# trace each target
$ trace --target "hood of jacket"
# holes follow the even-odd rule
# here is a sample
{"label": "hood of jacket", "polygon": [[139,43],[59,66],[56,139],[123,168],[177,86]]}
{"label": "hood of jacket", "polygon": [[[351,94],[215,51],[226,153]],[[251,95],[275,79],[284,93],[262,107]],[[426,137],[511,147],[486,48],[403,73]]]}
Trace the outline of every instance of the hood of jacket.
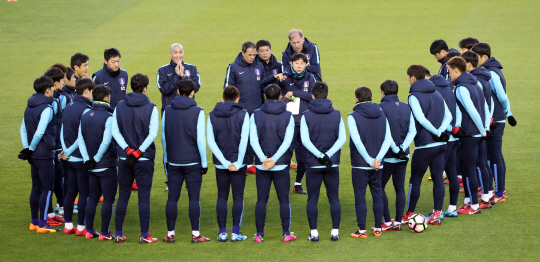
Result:
{"label": "hood of jacket", "polygon": [[384,95],[386,96],[382,97],[381,102],[392,101],[399,101],[399,99],[398,95],[392,94],[394,95]]}
{"label": "hood of jacket", "polygon": [[286,111],[286,105],[283,101],[279,100],[267,99],[261,107],[260,110],[268,114],[277,115],[278,115]]}
{"label": "hood of jacket", "polygon": [[353,110],[354,111],[367,118],[371,119],[375,119],[381,116],[382,112],[380,106],[377,104],[370,102],[365,102],[361,103],[357,103]]}
{"label": "hood of jacket", "polygon": [[462,85],[467,83],[472,85],[476,85],[478,81],[476,77],[470,73],[466,72],[463,72],[454,82],[454,84],[457,86]]}
{"label": "hood of jacket", "polygon": [[469,72],[477,78],[480,78],[486,81],[490,81],[491,77],[491,75],[489,71],[485,68],[481,67],[479,67]]}
{"label": "hood of jacket", "polygon": [[444,88],[449,86],[449,83],[443,76],[439,75],[434,75],[429,79],[436,87],[440,87]]}
{"label": "hood of jacket", "polygon": [[335,110],[334,109],[330,100],[326,99],[315,99],[310,101],[308,107],[309,111],[313,112],[317,114],[326,114],[330,113]]}
{"label": "hood of jacket", "polygon": [[132,92],[127,94],[124,99],[125,104],[131,107],[139,107],[147,104],[150,103],[149,97],[145,95],[146,94]]}
{"label": "hood of jacket", "polygon": [[243,109],[243,107],[236,103],[231,101],[227,101],[225,102],[221,102],[217,103],[213,111],[216,116],[219,117],[230,117],[232,116],[239,111]]}
{"label": "hood of jacket", "polygon": [[240,52],[236,58],[234,62],[242,67],[248,67],[255,66],[255,65],[257,62],[256,58],[253,63],[248,63],[244,58],[241,52]]}
{"label": "hood of jacket", "polygon": [[187,96],[176,96],[171,103],[171,107],[175,109],[185,110],[191,107],[197,106],[197,104],[194,99],[191,98]]}
{"label": "hood of jacket", "polygon": [[422,79],[417,81],[412,84],[410,89],[410,93],[414,92],[427,93],[431,93],[435,92],[436,89],[434,83],[431,81],[426,79]]}
{"label": "hood of jacket", "polygon": [[28,107],[33,108],[37,107],[43,104],[49,104],[49,106],[52,102],[52,98],[50,98],[46,96],[43,94],[38,93],[34,93],[28,100],[27,105]]}
{"label": "hood of jacket", "polygon": [[500,62],[493,57],[490,57],[483,65],[483,67],[487,68],[491,67],[500,68],[498,69],[503,69],[503,67]]}

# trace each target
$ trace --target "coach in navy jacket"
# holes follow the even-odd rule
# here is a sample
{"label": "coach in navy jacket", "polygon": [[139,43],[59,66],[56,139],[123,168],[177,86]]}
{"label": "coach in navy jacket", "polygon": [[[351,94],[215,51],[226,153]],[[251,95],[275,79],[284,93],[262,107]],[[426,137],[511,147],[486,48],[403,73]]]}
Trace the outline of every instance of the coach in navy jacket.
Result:
{"label": "coach in navy jacket", "polygon": [[253,113],[255,109],[259,108],[263,104],[261,82],[263,78],[264,66],[255,59],[256,51],[256,45],[252,42],[245,42],[242,47],[242,52],[239,53],[234,62],[229,65],[227,69],[227,74],[225,80],[224,87],[230,86],[234,86],[240,91],[240,99],[238,104],[246,109],[249,114]]}
{"label": "coach in navy jacket", "polygon": [[121,56],[119,51],[115,47],[110,49],[106,49],[104,55],[105,58],[103,68],[93,74],[92,78],[96,85],[102,84],[108,87],[112,90],[111,97],[110,106],[114,109],[118,103],[118,102],[123,100],[126,94],[126,88],[128,79],[128,75],[125,70],[120,68],[120,60]]}
{"label": "coach in navy jacket", "polygon": [[302,30],[292,29],[288,35],[289,39],[289,43],[286,48],[282,53],[282,59],[283,71],[286,72],[289,70],[288,65],[290,65],[291,60],[292,56],[296,53],[301,53],[305,54],[308,58],[308,62],[307,67],[308,71],[314,75],[317,81],[322,81],[322,76],[320,66],[320,56],[318,48],[316,44],[311,42],[306,38],[304,36]]}
{"label": "coach in navy jacket", "polygon": [[[275,56],[271,52],[271,45],[269,41],[264,39],[258,41],[256,46],[258,54],[256,60],[263,65],[264,69],[262,76],[263,80],[270,76],[276,75],[282,73],[282,66],[281,62],[278,62]],[[263,85],[263,89],[268,85],[269,84]]]}
{"label": "coach in navy jacket", "polygon": [[[184,52],[182,45],[176,43],[171,46],[169,54],[171,57],[170,63],[159,68],[157,74],[157,84],[158,88],[162,94],[162,103],[161,112],[163,112],[168,105],[170,105],[173,99],[178,96],[177,91],[177,84],[180,79],[185,78],[193,80],[195,87],[195,94],[199,91],[201,85],[200,76],[196,66],[183,62]],[[178,66],[178,72],[176,71]]]}

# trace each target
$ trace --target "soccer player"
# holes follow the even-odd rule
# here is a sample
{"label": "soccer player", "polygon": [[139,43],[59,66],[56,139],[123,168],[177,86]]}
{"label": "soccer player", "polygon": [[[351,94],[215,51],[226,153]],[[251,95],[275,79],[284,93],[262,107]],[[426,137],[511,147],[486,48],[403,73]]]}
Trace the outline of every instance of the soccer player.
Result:
{"label": "soccer player", "polygon": [[87,74],[87,73],[89,69],[89,58],[87,55],[80,53],[75,53],[71,58],[70,66],[74,71],[74,75],[76,79],[83,78],[90,78]]}
{"label": "soccer player", "polygon": [[444,159],[446,148],[446,143],[450,136],[444,132],[452,120],[452,116],[441,94],[436,89],[433,83],[425,78],[426,69],[421,65],[411,65],[407,70],[407,74],[411,85],[409,99],[409,104],[414,116],[417,133],[414,140],[415,144],[415,151],[412,158],[411,167],[411,173],[407,211],[402,220],[404,224],[414,213],[420,194],[420,189],[423,176],[429,167],[433,183],[433,191],[434,207],[432,217],[428,220],[428,224],[441,225],[441,215],[445,191],[443,176],[444,166]]}
{"label": "soccer player", "polygon": [[443,76],[445,79],[449,80],[448,73],[448,71],[446,67],[446,62],[445,57],[448,53],[450,51],[457,51],[457,49],[453,48],[449,50],[448,46],[445,41],[441,39],[437,39],[431,44],[430,48],[430,52],[439,63],[441,63],[441,66],[438,72],[438,74]]}
{"label": "soccer player", "polygon": [[138,242],[142,244],[157,242],[157,238],[153,238],[149,235],[150,205],[150,196],[154,171],[155,146],[154,141],[157,136],[159,127],[159,118],[158,111],[155,104],[151,103],[149,99],[146,95],[147,88],[149,81],[148,76],[141,74],[135,74],[130,81],[132,93],[127,94],[124,100],[119,102],[113,114],[112,133],[117,145],[117,151],[119,159],[118,166],[119,198],[118,196],[115,218],[116,229],[115,240],[116,243],[121,243],[126,240],[122,231],[125,216],[133,182],[135,178],[138,186],[138,200],[139,214],[141,229],[141,236]]}
{"label": "soccer player", "polygon": [[23,146],[23,150],[19,153],[18,158],[22,160],[28,160],[31,166],[32,188],[30,196],[31,221],[29,229],[38,233],[53,233],[60,230],[47,225],[48,216],[47,213],[48,207],[51,203],[51,195],[54,188],[54,181],[55,177],[54,168],[55,125],[54,118],[54,111],[51,106],[54,89],[54,82],[49,76],[41,76],[34,81],[34,89],[36,92],[29,98],[20,130],[21,138]]}
{"label": "soccer player", "polygon": [[[61,100],[61,91],[63,87],[65,75],[61,69],[57,67],[50,67],[43,75],[50,77],[54,82],[53,90],[54,88],[52,107],[54,111],[53,119],[55,132],[55,157],[53,161],[55,162],[55,173],[54,192],[57,198],[58,206],[63,208],[63,184],[62,186],[63,171],[60,160],[56,155],[60,153],[62,149],[60,138],[61,121],[62,117],[62,111],[65,104]],[[51,197],[51,205],[48,206],[48,216],[51,220],[56,221],[55,225],[61,225],[60,222],[64,222],[64,219],[54,213],[52,202],[52,194]]]}
{"label": "soccer player", "polygon": [[[472,51],[466,51],[461,56],[467,63],[466,71],[468,72],[477,78],[477,84],[482,92],[484,98],[485,120],[485,130],[493,130],[500,124],[492,119],[494,104],[491,83],[490,85],[491,76],[488,70],[482,67],[478,68],[478,55]],[[489,200],[493,195],[493,191],[490,192],[490,181],[493,181],[493,175],[489,168],[487,153],[487,141],[483,140],[478,150],[478,159],[477,167],[479,174],[479,180],[482,193],[480,204],[480,209],[491,208],[491,204]],[[465,191],[467,197],[467,191]]]}
{"label": "soccer player", "polygon": [[297,29],[293,29],[289,31],[288,36],[289,42],[286,48],[282,53],[282,62],[284,72],[289,72],[290,70],[288,66],[292,60],[293,55],[297,53],[302,53],[306,55],[308,59],[307,65],[307,69],[310,73],[314,75],[317,81],[322,81],[322,77],[320,65],[320,56],[318,48],[316,44],[311,42],[306,38],[304,36],[302,30]]}
{"label": "soccer player", "polygon": [[[63,152],[59,155],[66,161],[68,168],[67,179],[65,183],[68,189],[65,194],[64,206],[65,222],[64,234],[74,234],[78,236],[86,236],[85,219],[86,207],[89,190],[89,179],[87,170],[84,164],[82,156],[79,150],[79,143],[77,142],[81,117],[86,112],[90,110],[93,98],[92,93],[95,86],[94,82],[88,78],[81,78],[75,85],[75,89],[77,93],[74,97],[72,102],[67,105],[62,115],[61,139]],[[78,193],[80,197],[78,204],[79,205],[77,227],[73,226],[74,201]]]}
{"label": "soccer player", "polygon": [[[77,94],[75,87],[76,83],[76,79],[74,75],[74,71],[71,67],[67,67],[66,79],[65,84],[61,92],[61,96],[65,97],[65,101],[66,105],[64,108],[72,102],[74,98]],[[61,159],[63,171],[64,179],[63,188],[64,196],[65,198],[68,191],[68,178],[69,168],[67,160]],[[58,211],[60,215],[64,215],[62,210],[62,212]],[[63,120],[63,113],[62,118]]]}
{"label": "soccer player", "polygon": [[207,135],[208,145],[213,154],[213,160],[216,170],[216,179],[218,191],[218,196],[216,206],[217,220],[220,232],[217,239],[222,242],[226,242],[228,237],[226,228],[227,212],[227,206],[229,191],[232,190],[233,201],[232,210],[233,226],[231,240],[233,242],[247,240],[247,237],[241,234],[240,230],[243,214],[244,204],[243,200],[246,177],[246,170],[247,158],[245,157],[249,136],[249,114],[238,103],[241,97],[239,90],[235,87],[229,86],[223,89],[222,102],[217,103],[214,109],[210,112],[207,124]]}
{"label": "soccer player", "polygon": [[492,85],[494,97],[494,108],[493,119],[501,125],[494,130],[492,140],[488,141],[487,145],[489,162],[495,179],[495,194],[489,202],[506,202],[507,196],[505,188],[506,172],[506,168],[502,151],[502,140],[506,119],[511,126],[515,126],[517,122],[511,110],[509,100],[506,91],[506,81],[501,69],[503,68],[499,61],[491,56],[491,49],[489,44],[485,43],[480,43],[472,47],[472,51],[478,54],[479,58],[478,66],[482,66],[490,71],[491,77],[490,83]]}
{"label": "soccer player", "polygon": [[444,169],[448,178],[449,184],[449,192],[450,196],[448,208],[443,213],[443,217],[458,217],[457,208],[457,203],[459,195],[460,186],[460,182],[458,178],[457,167],[457,151],[459,143],[459,137],[464,136],[464,131],[460,128],[461,124],[461,112],[457,106],[456,98],[453,92],[454,88],[453,84],[440,75],[434,75],[428,79],[434,84],[436,89],[442,96],[451,114],[452,119],[449,125],[445,131],[449,134],[449,139],[446,145],[446,148],[444,156]]}
{"label": "soccer player", "polygon": [[302,142],[306,149],[306,184],[308,196],[306,210],[311,233],[308,237],[308,241],[318,241],[319,237],[317,228],[318,208],[317,206],[319,198],[321,184],[324,182],[330,206],[330,210],[332,221],[331,241],[335,241],[339,240],[339,228],[341,217],[341,206],[339,198],[339,169],[341,148],[346,141],[346,133],[344,123],[340,115],[340,111],[334,109],[328,95],[328,85],[323,82],[317,82],[313,85],[312,96],[313,100],[309,102],[309,110],[304,113],[301,119],[300,130],[301,138]]}
{"label": "soccer player", "polygon": [[[262,72],[262,79],[266,79],[269,75],[270,76],[276,75],[282,73],[282,64],[277,61],[276,57],[272,54],[270,41],[263,39],[256,43],[257,54],[257,58],[258,62],[262,64],[265,70]],[[267,87],[264,84],[263,87]]]}
{"label": "soccer player", "polygon": [[121,56],[120,52],[115,48],[111,48],[104,51],[104,63],[103,68],[93,74],[92,77],[93,81],[98,85],[102,84],[112,89],[110,105],[114,109],[118,102],[123,100],[126,95],[126,90],[128,75],[125,70],[120,68]]}
{"label": "soccer player", "polygon": [[460,53],[462,54],[466,52],[471,50],[473,46],[479,43],[478,39],[472,37],[468,37],[459,41]]}
{"label": "soccer player", "polygon": [[[112,114],[114,110],[109,103],[111,99],[111,89],[103,85],[97,85],[92,93],[93,97],[92,109],[82,115],[79,130],[78,141],[80,152],[83,158],[85,167],[89,172],[89,197],[86,209],[86,221],[87,227],[85,238],[90,239],[96,237],[101,241],[114,239],[113,235],[109,233],[109,227],[112,217],[114,203],[118,185],[117,174],[117,157],[115,144],[112,140],[112,122],[113,118]],[[100,233],[95,232],[94,227],[94,219],[96,211],[96,207],[102,194],[104,199],[101,211],[101,229]]]}
{"label": "soccer player", "polygon": [[267,77],[263,82],[263,87],[269,83],[280,84],[282,95],[289,101],[293,101],[288,103],[288,110],[291,111],[295,121],[295,132],[291,146],[295,152],[297,164],[297,171],[296,180],[293,188],[293,192],[301,194],[307,194],[302,185],[302,181],[306,170],[305,159],[306,151],[301,141],[300,130],[300,122],[303,112],[308,111],[308,106],[312,98],[312,89],[316,81],[314,76],[308,71],[306,66],[309,60],[305,54],[297,53],[292,56],[290,64],[290,70],[283,73]]}
{"label": "soccer player", "polygon": [[291,216],[291,209],[289,199],[290,175],[290,162],[292,151],[290,147],[294,133],[294,120],[291,113],[286,110],[286,104],[281,100],[281,91],[278,85],[272,84],[265,89],[265,102],[260,109],[255,111],[250,120],[250,143],[255,152],[257,169],[256,175],[257,195],[257,201],[255,212],[257,232],[252,240],[261,243],[264,239],[264,229],[266,217],[266,209],[272,183],[273,182],[280,205],[280,213],[282,224],[283,241],[286,242],[298,239],[290,232]]}
{"label": "soccer player", "polygon": [[[193,80],[195,85],[194,92],[197,93],[201,87],[200,75],[196,66],[184,62],[184,50],[182,45],[178,43],[175,43],[171,45],[169,52],[171,59],[170,63],[159,68],[157,74],[157,85],[162,95],[162,103],[161,112],[162,116],[166,107],[170,105],[174,98],[178,96],[177,87],[178,82],[182,79],[189,79]],[[165,173],[168,181],[168,175],[164,158]],[[165,189],[168,190],[168,185]]]}
{"label": "soccer player", "polygon": [[[380,85],[382,98],[379,106],[383,111],[389,125],[392,139],[391,144],[392,150],[388,150],[384,156],[381,166],[384,164],[384,169],[382,169],[382,199],[384,206],[383,213],[384,223],[381,228],[382,231],[401,231],[401,219],[404,211],[406,200],[404,184],[407,165],[410,157],[409,148],[416,134],[416,129],[413,115],[409,106],[399,100],[398,93],[398,85],[396,81],[392,80],[387,80]],[[396,210],[396,214],[393,224],[390,216],[388,199],[384,189],[390,178],[392,177],[396,198],[395,204]],[[379,136],[381,134],[364,134],[364,140],[360,141],[372,141],[371,135]],[[358,104],[359,108],[364,107],[373,107],[369,101],[362,101],[368,105]],[[363,89],[364,91],[359,90],[360,94],[364,94],[370,89]],[[351,114],[349,118],[359,117],[361,116],[356,114]],[[369,119],[362,119],[366,124],[370,123]],[[370,167],[365,167],[369,172],[374,170]],[[359,123],[361,129],[363,124]],[[348,120],[349,125],[352,122]]]}
{"label": "soccer player", "polygon": [[485,130],[485,101],[481,90],[478,86],[476,77],[466,71],[467,63],[462,57],[454,57],[447,62],[449,73],[456,89],[455,92],[458,103],[459,109],[462,113],[462,118],[461,127],[466,134],[460,138],[459,155],[465,188],[468,192],[468,197],[466,197],[462,206],[458,210],[458,214],[480,214],[481,210],[478,203],[478,198],[477,194],[478,182],[476,175],[476,169],[480,145],[483,138],[489,140],[491,134]]}
{"label": "soccer player", "polygon": [[201,211],[200,202],[200,192],[202,180],[202,175],[206,174],[208,169],[206,154],[205,120],[204,111],[197,104],[193,98],[195,93],[196,83],[189,79],[183,79],[178,81],[176,88],[178,96],[172,100],[171,105],[166,107],[162,117],[161,137],[166,165],[168,172],[169,184],[168,199],[166,205],[166,213],[168,233],[167,237],[163,238],[164,242],[175,243],[175,227],[178,211],[178,203],[183,183],[185,181],[189,199],[189,214],[192,230],[192,243],[207,242],[211,240],[205,237],[200,234],[200,215]]}
{"label": "soccer player", "polygon": [[[351,138],[350,148],[351,152],[352,178],[355,200],[355,208],[359,230],[350,236],[364,239],[368,237],[366,231],[366,218],[367,208],[365,198],[367,185],[369,185],[373,201],[373,209],[375,220],[375,225],[373,235],[379,238],[382,234],[383,202],[382,175],[383,165],[381,161],[390,148],[392,141],[392,136],[390,127],[386,115],[379,105],[372,103],[372,94],[370,89],[366,87],[360,87],[355,90],[356,104],[352,113],[347,117]],[[401,155],[407,154],[401,149],[399,151]]]}

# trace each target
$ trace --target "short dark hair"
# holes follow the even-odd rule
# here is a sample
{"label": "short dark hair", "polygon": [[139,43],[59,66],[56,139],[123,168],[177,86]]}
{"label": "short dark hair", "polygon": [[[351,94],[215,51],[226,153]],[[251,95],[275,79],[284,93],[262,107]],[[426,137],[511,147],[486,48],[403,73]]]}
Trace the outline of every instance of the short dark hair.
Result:
{"label": "short dark hair", "polygon": [[242,46],[242,52],[246,52],[249,49],[257,49],[255,44],[251,41],[247,41],[249,42],[245,42]]}
{"label": "short dark hair", "polygon": [[69,81],[74,74],[75,74],[73,69],[71,67],[67,67],[67,70],[66,77]]}
{"label": "short dark hair", "polygon": [[447,51],[449,49],[447,44],[444,40],[440,39],[437,39],[431,44],[430,49],[430,53],[433,55],[442,51],[442,50]]}
{"label": "short dark hair", "polygon": [[195,89],[195,85],[193,81],[190,79],[186,78],[182,78],[182,79],[178,81],[177,86],[179,93],[182,96],[189,96],[194,89]]}
{"label": "short dark hair", "polygon": [[51,88],[54,86],[54,82],[50,77],[46,76],[41,76],[34,81],[34,91],[35,89],[36,93],[45,94],[46,90]]}
{"label": "short dark hair", "polygon": [[76,69],[73,67],[77,66],[79,67],[84,63],[85,63],[89,61],[89,57],[87,55],[80,53],[75,53],[71,58],[71,60],[70,65],[72,69]]}
{"label": "short dark hair", "polygon": [[108,61],[112,58],[117,57],[121,58],[121,55],[118,49],[114,48],[108,48],[110,49],[105,49],[104,54],[104,59]]}
{"label": "short dark hair", "polygon": [[147,75],[139,73],[137,73],[131,77],[131,88],[133,92],[138,93],[142,93],[145,87],[147,87],[149,83],[149,79]]}
{"label": "short dark hair", "polygon": [[358,100],[358,102],[361,102],[372,101],[372,95],[371,90],[367,87],[363,86],[358,88],[355,90],[355,95]]}
{"label": "short dark hair", "polygon": [[409,77],[413,76],[418,80],[425,79],[425,75],[426,71],[425,67],[421,65],[411,65],[407,70],[407,74]]}
{"label": "short dark hair", "polygon": [[425,76],[427,77],[431,77],[432,76],[429,70],[429,69],[426,68],[425,72]]}
{"label": "short dark hair", "polygon": [[482,42],[473,46],[471,50],[475,52],[480,56],[486,55],[489,59],[491,56],[491,52],[490,45],[487,43]]}
{"label": "short dark hair", "polygon": [[276,84],[271,84],[267,86],[265,92],[266,99],[276,100],[279,99],[279,98],[281,94],[281,88]]}
{"label": "short dark hair", "polygon": [[312,88],[312,94],[315,98],[316,99],[326,99],[328,96],[328,86],[325,82],[321,82],[317,81],[318,82],[315,82]]}
{"label": "short dark hair", "polygon": [[468,63],[472,63],[470,64],[474,67],[472,68],[477,68],[478,66],[479,57],[478,56],[475,52],[471,51],[466,51],[460,56]]}
{"label": "short dark hair", "polygon": [[292,62],[302,59],[306,64],[308,63],[308,59],[306,55],[302,53],[295,53],[291,58],[291,62]]}
{"label": "short dark hair", "polygon": [[455,57],[460,56],[460,52],[456,51],[450,51],[450,53],[449,51],[445,57],[444,56],[445,62],[446,62],[453,57]]}
{"label": "short dark hair", "polygon": [[112,91],[111,90],[109,87],[99,84],[101,85],[98,85],[94,88],[92,93],[94,102],[95,101],[104,101],[104,99],[110,95]]}
{"label": "short dark hair", "polygon": [[256,47],[257,51],[258,51],[260,47],[267,46],[271,49],[271,45],[269,41],[265,39],[263,39],[259,40],[256,44]]}
{"label": "short dark hair", "polygon": [[462,49],[466,49],[471,50],[471,49],[474,45],[479,43],[478,39],[472,37],[468,37],[459,41],[459,47]]}
{"label": "short dark hair", "polygon": [[57,63],[53,65],[52,64],[51,68],[54,67],[61,69],[64,74],[67,74],[67,67],[60,63]]}
{"label": "short dark hair", "polygon": [[461,72],[466,72],[466,60],[461,57],[453,57],[447,62],[447,66],[453,69],[457,69],[456,68]]}
{"label": "short dark hair", "polygon": [[58,82],[64,79],[64,74],[60,68],[56,67],[50,67],[44,74],[44,75],[50,77],[54,82]]}
{"label": "short dark hair", "polygon": [[380,87],[381,89],[381,91],[383,91],[385,95],[397,95],[398,93],[398,84],[396,81],[392,80],[387,80],[383,82]]}
{"label": "short dark hair", "polygon": [[236,87],[232,86],[228,86],[224,88],[223,93],[223,97],[222,97],[224,101],[236,101],[240,96],[239,90]]}
{"label": "short dark hair", "polygon": [[85,90],[87,90],[92,91],[96,86],[94,82],[91,79],[87,78],[81,78],[77,80],[75,85],[75,89],[78,95],[83,95]]}

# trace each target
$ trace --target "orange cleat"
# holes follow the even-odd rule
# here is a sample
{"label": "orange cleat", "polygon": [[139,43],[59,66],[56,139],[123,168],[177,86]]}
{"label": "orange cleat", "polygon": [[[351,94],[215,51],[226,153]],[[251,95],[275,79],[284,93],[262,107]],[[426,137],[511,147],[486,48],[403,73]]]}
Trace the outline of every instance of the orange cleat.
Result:
{"label": "orange cleat", "polygon": [[38,229],[39,228],[38,225],[33,225],[35,224],[30,223],[29,229],[30,231],[34,231]]}
{"label": "orange cleat", "polygon": [[175,236],[173,235],[169,237],[169,236],[163,238],[163,241],[169,243],[175,243]]}
{"label": "orange cleat", "polygon": [[480,209],[488,209],[492,207],[490,202],[488,200],[487,202],[482,200],[481,199],[479,203]]}
{"label": "orange cleat", "polygon": [[382,231],[380,229],[376,229],[373,233],[373,234],[375,237],[379,237],[382,236]]}
{"label": "orange cleat", "polygon": [[359,238],[364,239],[368,238],[368,236],[366,232],[361,233],[358,231],[356,232],[352,234],[351,233],[351,237],[355,238]]}
{"label": "orange cleat", "polygon": [[104,197],[102,195],[99,200],[99,202],[103,202],[104,201]]}
{"label": "orange cleat", "polygon": [[79,199],[77,196],[74,202],[74,205],[78,205],[78,201]]}
{"label": "orange cleat", "polygon": [[[209,238],[203,237],[205,236],[200,235],[197,237],[196,237],[192,235],[192,239],[191,242],[193,243],[208,242],[212,240]],[[174,236],[173,239],[174,241]]]}
{"label": "orange cleat", "polygon": [[54,228],[48,225],[47,225],[43,227],[38,227],[36,230],[37,233],[55,233],[59,231],[60,231],[60,229]]}

